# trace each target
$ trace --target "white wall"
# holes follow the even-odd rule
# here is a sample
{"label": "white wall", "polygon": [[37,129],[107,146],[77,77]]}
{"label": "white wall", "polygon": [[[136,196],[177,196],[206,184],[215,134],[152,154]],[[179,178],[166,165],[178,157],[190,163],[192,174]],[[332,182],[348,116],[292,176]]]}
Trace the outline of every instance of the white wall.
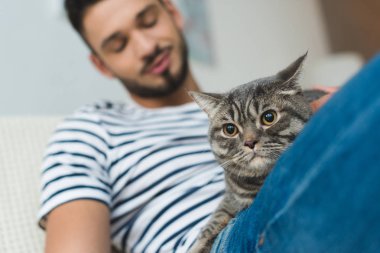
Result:
{"label": "white wall", "polygon": [[[1,0],[0,8],[0,115],[68,114],[79,106],[101,98],[123,100],[127,99],[126,93],[119,83],[104,78],[94,70],[87,58],[88,51],[64,18],[52,15],[50,8],[52,0],[35,1],[23,0]],[[274,74],[309,49],[309,56],[305,68],[305,73],[307,77],[307,67],[319,59],[325,57],[328,52],[328,46],[317,0],[209,0],[210,21],[216,56],[216,65],[211,67],[192,62],[194,73],[204,90],[213,91],[224,91],[234,86],[262,76]]]}
{"label": "white wall", "polygon": [[[194,63],[194,69],[204,89],[216,91],[223,90],[252,80],[261,77],[274,74],[289,64],[298,57],[309,50],[308,58],[304,70],[304,76],[308,76],[308,67],[320,59],[325,57],[328,52],[327,34],[324,28],[319,6],[316,0],[211,0],[210,5],[213,34],[215,40],[218,64],[217,68],[206,68]],[[304,86],[312,85],[305,82]]]}

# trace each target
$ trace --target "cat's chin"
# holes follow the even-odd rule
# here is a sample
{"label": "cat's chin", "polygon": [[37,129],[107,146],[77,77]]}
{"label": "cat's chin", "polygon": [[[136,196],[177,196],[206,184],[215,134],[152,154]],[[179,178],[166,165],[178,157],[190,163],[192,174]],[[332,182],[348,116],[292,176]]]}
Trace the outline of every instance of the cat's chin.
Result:
{"label": "cat's chin", "polygon": [[268,173],[272,167],[273,166],[273,162],[269,159],[265,157],[261,156],[255,155],[251,160],[249,163],[249,166],[251,170],[255,172],[256,175],[261,176],[259,175],[264,175]]}

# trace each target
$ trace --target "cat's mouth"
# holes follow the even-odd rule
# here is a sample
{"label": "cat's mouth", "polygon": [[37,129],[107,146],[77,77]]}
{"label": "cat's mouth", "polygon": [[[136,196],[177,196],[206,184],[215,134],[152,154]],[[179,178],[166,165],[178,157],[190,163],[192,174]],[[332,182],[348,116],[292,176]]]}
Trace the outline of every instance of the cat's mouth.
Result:
{"label": "cat's mouth", "polygon": [[252,164],[258,164],[256,163],[260,164],[265,163],[265,165],[268,161],[268,160],[267,156],[266,156],[259,152],[255,151],[253,151],[250,155],[250,157],[248,159],[249,163]]}
{"label": "cat's mouth", "polygon": [[270,159],[267,158],[267,157],[260,155],[256,154],[252,156],[250,162],[249,160],[248,166],[249,170],[257,176],[266,175],[270,169],[271,168],[271,164]]}
{"label": "cat's mouth", "polygon": [[252,162],[253,161],[256,159],[264,159],[265,157],[264,156],[257,153],[258,152],[253,152],[253,153],[250,158],[249,160]]}

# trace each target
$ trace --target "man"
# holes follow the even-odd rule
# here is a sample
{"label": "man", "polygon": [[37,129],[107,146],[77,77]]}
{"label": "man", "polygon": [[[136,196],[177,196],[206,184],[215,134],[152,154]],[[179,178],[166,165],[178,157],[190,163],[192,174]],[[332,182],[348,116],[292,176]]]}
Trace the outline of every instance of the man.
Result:
{"label": "man", "polygon": [[110,252],[111,242],[118,250],[142,252],[173,251],[184,252],[195,239],[200,229],[215,208],[223,192],[223,172],[213,159],[207,140],[207,118],[191,100],[187,92],[199,89],[188,66],[187,48],[181,32],[183,21],[177,10],[170,1],[162,0],[66,0],[66,6],[71,23],[91,49],[90,59],[98,70],[106,76],[119,79],[129,92],[134,102],[128,105],[120,105],[107,102],[84,107],[68,118],[59,126],[48,147],[43,164],[41,206],[39,216],[41,228],[46,228],[46,252]]}
{"label": "man", "polygon": [[118,250],[128,252],[186,252],[220,200],[224,187],[222,170],[214,160],[207,142],[207,118],[190,99],[186,91],[199,89],[188,66],[187,48],[181,33],[183,22],[179,13],[169,0],[66,0],[66,7],[72,24],[92,50],[90,58],[98,70],[106,76],[119,79],[129,92],[134,102],[128,105],[123,105],[106,102],[83,107],[61,124],[50,141],[43,164],[41,206],[39,214],[40,226],[46,229],[46,252],[111,252],[111,244]]}

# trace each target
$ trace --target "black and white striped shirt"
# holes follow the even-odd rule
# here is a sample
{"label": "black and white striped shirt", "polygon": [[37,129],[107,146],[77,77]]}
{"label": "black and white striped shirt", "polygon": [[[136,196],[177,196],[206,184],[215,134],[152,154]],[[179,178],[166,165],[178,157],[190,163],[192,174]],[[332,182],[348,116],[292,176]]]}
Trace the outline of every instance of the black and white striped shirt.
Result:
{"label": "black and white striped shirt", "polygon": [[60,124],[53,135],[48,145],[42,168],[41,207],[38,216],[40,226],[44,229],[46,216],[52,209],[63,203],[77,199],[92,199],[102,202],[110,208],[112,240],[114,246],[124,252],[186,252],[220,201],[224,190],[223,171],[217,164],[211,152],[207,138],[208,118],[194,102],[176,107],[168,107],[156,109],[145,109],[133,104],[129,105],[119,104],[102,101],[96,104],[83,107]]}

